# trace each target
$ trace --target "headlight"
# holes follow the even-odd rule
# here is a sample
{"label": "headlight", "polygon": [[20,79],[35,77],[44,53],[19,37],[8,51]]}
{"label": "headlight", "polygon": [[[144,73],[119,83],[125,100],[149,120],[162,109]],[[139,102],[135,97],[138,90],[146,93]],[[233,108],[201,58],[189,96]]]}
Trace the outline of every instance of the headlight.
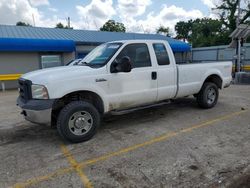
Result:
{"label": "headlight", "polygon": [[32,98],[35,99],[49,99],[48,92],[46,87],[42,85],[38,85],[34,84],[31,86],[32,94]]}

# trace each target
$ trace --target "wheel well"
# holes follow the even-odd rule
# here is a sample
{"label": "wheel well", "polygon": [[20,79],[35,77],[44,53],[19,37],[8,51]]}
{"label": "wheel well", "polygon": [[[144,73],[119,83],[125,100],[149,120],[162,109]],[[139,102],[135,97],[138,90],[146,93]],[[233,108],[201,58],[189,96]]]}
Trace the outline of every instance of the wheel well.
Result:
{"label": "wheel well", "polygon": [[89,91],[77,91],[68,94],[59,99],[57,99],[54,103],[52,107],[52,115],[51,119],[52,124],[54,124],[56,120],[58,115],[62,108],[68,104],[73,101],[80,101],[78,100],[90,102],[91,104],[95,106],[99,113],[102,114],[104,113],[104,105],[102,100],[100,96],[97,94],[93,92]]}
{"label": "wheel well", "polygon": [[218,88],[222,89],[222,80],[220,76],[213,74],[215,75],[211,75],[205,79],[207,80],[204,81],[204,83],[207,82],[211,82],[217,85]]}

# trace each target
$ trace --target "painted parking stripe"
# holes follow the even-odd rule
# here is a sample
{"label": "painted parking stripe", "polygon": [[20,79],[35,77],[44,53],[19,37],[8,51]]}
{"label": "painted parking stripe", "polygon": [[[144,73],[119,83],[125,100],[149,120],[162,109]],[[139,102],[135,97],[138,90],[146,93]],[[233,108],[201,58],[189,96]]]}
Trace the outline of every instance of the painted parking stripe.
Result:
{"label": "painted parking stripe", "polygon": [[174,132],[164,134],[160,136],[139,144],[133,145],[129,147],[113,152],[92,159],[86,160],[80,163],[78,163],[73,167],[59,169],[56,171],[44,176],[40,176],[38,177],[32,178],[22,183],[18,183],[13,186],[13,187],[17,188],[21,188],[26,187],[48,180],[55,178],[55,177],[69,173],[75,170],[75,166],[81,169],[87,166],[95,164],[99,162],[107,160],[113,157],[122,155],[140,148],[164,141],[184,133],[191,132],[197,129],[213,125],[221,121],[230,119],[239,115],[243,113],[247,112],[247,110],[243,110],[236,112],[219,117],[187,128]]}
{"label": "painted parking stripe", "polygon": [[167,133],[162,135],[162,136],[157,137],[145,142],[135,145],[122,149],[118,151],[107,154],[99,157],[81,162],[80,165],[82,167],[94,164],[98,162],[103,161],[115,156],[121,155],[140,148],[150,145],[160,142],[164,141],[171,138],[181,134],[184,133],[190,132],[196,129],[211,125],[220,121],[226,120],[241,114],[247,111],[240,111],[238,112],[237,112],[230,114],[211,120],[205,122],[185,129],[179,130],[181,131]]}
{"label": "painted parking stripe", "polygon": [[70,152],[65,145],[61,145],[61,149],[65,157],[66,157],[70,164],[72,166],[79,176],[81,180],[84,185],[85,188],[91,188],[93,187],[87,176],[84,174],[82,169],[79,164],[74,158],[72,154]]}

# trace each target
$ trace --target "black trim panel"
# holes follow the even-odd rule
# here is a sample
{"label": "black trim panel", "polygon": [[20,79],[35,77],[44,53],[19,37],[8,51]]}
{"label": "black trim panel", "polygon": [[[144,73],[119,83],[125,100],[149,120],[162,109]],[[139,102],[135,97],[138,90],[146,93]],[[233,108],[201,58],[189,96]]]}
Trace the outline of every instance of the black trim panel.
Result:
{"label": "black trim panel", "polygon": [[21,78],[18,80],[19,88],[19,92],[21,99],[22,97],[23,102],[25,102],[32,98],[31,89],[32,82],[30,80],[26,80],[26,79]]}
{"label": "black trim panel", "polygon": [[54,104],[55,99],[43,99],[37,100],[39,99],[35,100],[37,99],[28,100],[26,103],[20,96],[17,99],[17,105],[23,109],[34,110],[38,111],[40,110],[44,110],[52,108],[53,102]]}

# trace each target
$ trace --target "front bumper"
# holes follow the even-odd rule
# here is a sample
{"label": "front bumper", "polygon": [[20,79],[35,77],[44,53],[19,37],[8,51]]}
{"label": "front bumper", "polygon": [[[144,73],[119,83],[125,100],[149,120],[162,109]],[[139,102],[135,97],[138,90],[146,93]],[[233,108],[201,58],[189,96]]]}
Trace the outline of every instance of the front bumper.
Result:
{"label": "front bumper", "polygon": [[23,110],[21,114],[23,114],[25,119],[31,122],[41,124],[48,124],[51,122],[51,118],[52,106],[54,102],[54,100],[53,99],[43,100],[37,100],[33,99],[29,100],[26,102],[21,99],[21,97],[18,97],[17,101],[17,105]]}

